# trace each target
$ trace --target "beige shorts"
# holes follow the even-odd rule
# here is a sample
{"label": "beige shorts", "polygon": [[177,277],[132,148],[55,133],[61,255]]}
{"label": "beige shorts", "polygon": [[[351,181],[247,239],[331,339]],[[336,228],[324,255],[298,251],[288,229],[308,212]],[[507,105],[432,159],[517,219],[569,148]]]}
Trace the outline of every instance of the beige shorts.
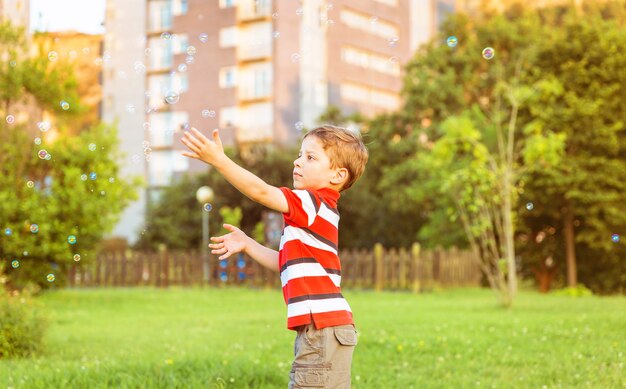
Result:
{"label": "beige shorts", "polygon": [[347,325],[328,327],[318,330],[313,323],[298,328],[294,346],[294,359],[290,373],[289,389],[296,388],[350,388],[351,382],[350,372],[353,352],[357,342],[357,331],[353,325]]}

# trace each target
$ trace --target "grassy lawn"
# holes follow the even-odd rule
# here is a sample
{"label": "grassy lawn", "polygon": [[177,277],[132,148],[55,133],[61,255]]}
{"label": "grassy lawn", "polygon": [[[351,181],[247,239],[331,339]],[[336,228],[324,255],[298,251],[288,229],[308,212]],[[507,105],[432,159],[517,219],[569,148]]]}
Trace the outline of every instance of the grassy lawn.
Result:
{"label": "grassy lawn", "polygon": [[[499,308],[490,290],[458,289],[427,294],[357,291],[343,291],[352,307],[360,335],[353,362],[353,388],[626,388],[626,297],[570,297],[521,292],[512,311]],[[172,289],[167,290],[145,289],[103,289],[54,291],[39,298],[50,321],[45,354],[37,358],[0,361],[0,386],[16,388],[150,388],[286,388],[295,333],[286,330],[286,310],[279,290],[223,289]]]}

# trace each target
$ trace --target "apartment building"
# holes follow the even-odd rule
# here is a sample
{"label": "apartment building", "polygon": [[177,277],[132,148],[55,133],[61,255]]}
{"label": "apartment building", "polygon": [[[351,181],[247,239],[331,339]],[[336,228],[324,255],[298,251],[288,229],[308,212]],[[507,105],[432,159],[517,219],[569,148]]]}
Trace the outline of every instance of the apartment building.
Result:
{"label": "apartment building", "polygon": [[[454,0],[149,0],[128,3],[117,0],[109,0],[107,7],[105,54],[111,57],[105,76],[104,109],[110,119],[118,118],[125,150],[143,169],[147,184],[147,201],[156,201],[163,189],[179,174],[207,169],[205,164],[180,156],[184,147],[179,141],[185,128],[195,127],[206,133],[218,127],[224,143],[244,147],[254,144],[296,144],[304,128],[312,128],[329,105],[339,106],[345,113],[360,112],[368,117],[399,108],[404,65],[418,46],[432,36],[446,13],[454,11]],[[123,217],[121,224],[140,225]],[[143,27],[143,38],[137,37]],[[132,93],[133,100],[124,96]]]}

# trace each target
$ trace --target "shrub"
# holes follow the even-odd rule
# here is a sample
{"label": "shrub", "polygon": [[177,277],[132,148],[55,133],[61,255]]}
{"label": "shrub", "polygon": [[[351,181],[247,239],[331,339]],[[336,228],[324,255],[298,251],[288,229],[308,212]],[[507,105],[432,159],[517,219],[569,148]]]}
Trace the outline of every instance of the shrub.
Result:
{"label": "shrub", "polygon": [[553,293],[556,295],[562,295],[566,296],[579,297],[592,296],[593,292],[582,284],[579,284],[575,287],[567,287],[562,289],[556,290]]}
{"label": "shrub", "polygon": [[0,359],[15,357],[24,357],[33,355],[42,349],[42,342],[44,333],[47,326],[47,321],[42,315],[31,296],[30,292],[26,291],[21,293],[17,291],[9,292],[5,290],[4,283],[6,280],[0,265]]}

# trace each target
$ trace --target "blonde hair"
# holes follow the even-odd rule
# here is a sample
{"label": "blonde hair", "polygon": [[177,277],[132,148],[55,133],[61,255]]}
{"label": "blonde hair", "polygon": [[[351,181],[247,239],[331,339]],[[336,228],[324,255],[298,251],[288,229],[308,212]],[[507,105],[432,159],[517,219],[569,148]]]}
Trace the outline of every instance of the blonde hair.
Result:
{"label": "blonde hair", "polygon": [[315,136],[321,143],[330,160],[331,168],[345,168],[348,172],[348,178],[339,191],[343,191],[351,187],[363,173],[369,156],[368,151],[364,144],[358,135],[344,128],[331,125],[324,125],[311,130],[304,135],[304,139],[310,136]]}

